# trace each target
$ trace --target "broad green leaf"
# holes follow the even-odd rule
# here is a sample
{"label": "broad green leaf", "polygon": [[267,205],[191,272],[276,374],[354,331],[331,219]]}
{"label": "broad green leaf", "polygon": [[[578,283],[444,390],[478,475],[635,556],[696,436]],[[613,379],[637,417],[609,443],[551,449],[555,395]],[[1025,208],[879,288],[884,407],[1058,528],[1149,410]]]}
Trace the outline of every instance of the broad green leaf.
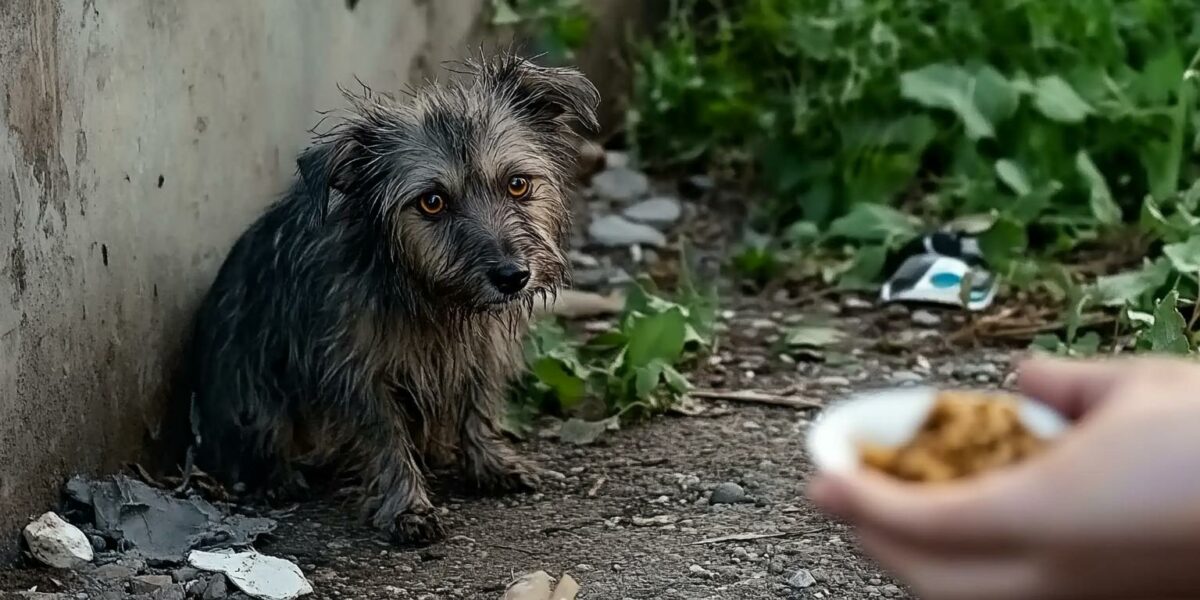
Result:
{"label": "broad green leaf", "polygon": [[911,216],[885,205],[870,203],[859,203],[854,206],[849,213],[835,220],[829,227],[829,236],[837,238],[843,238],[856,241],[882,243],[888,245],[905,242],[918,234],[917,226],[919,222]]}
{"label": "broad green leaf", "polygon": [[819,348],[835,344],[845,339],[846,335],[843,331],[834,327],[813,325],[806,326],[802,325],[788,329],[784,334],[784,343],[791,347]]}
{"label": "broad green leaf", "polygon": [[995,164],[996,175],[1018,196],[1024,196],[1029,195],[1034,190],[1024,169],[1016,162],[1010,159],[1000,159]]}
{"label": "broad green leaf", "polygon": [[978,237],[980,247],[985,257],[994,264],[1003,265],[1024,253],[1028,245],[1028,241],[1025,227],[1011,219],[1005,218],[996,221],[991,228]]}
{"label": "broad green leaf", "polygon": [[665,380],[669,388],[674,392],[680,394],[685,393],[690,389],[691,385],[687,378],[673,367],[669,365],[663,365],[663,372]]}
{"label": "broad green leaf", "polygon": [[577,418],[571,418],[560,425],[558,436],[562,441],[577,445],[589,445],[593,443],[608,430],[619,428],[616,416],[597,421],[587,421]]}
{"label": "broad green leaf", "polygon": [[1118,307],[1137,302],[1141,296],[1158,288],[1166,283],[1171,274],[1171,266],[1169,262],[1164,260],[1159,260],[1136,270],[1099,278],[1093,287],[1091,292],[1098,302],[1106,306]]}
{"label": "broad green leaf", "polygon": [[535,362],[532,367],[532,371],[539,381],[549,387],[554,393],[561,405],[565,408],[569,408],[578,402],[584,396],[586,388],[584,379],[569,370],[564,362],[555,358],[545,357]]}
{"label": "broad green leaf", "polygon": [[989,65],[985,65],[975,70],[973,74],[973,91],[972,98],[975,104],[990,123],[997,126],[1013,116],[1019,106],[1020,98],[1019,92],[1005,76]]}
{"label": "broad green leaf", "polygon": [[635,394],[638,399],[647,399],[658,386],[663,370],[663,363],[660,361],[655,361],[637,369],[635,380]]}
{"label": "broad green leaf", "polygon": [[1094,331],[1089,331],[1072,342],[1070,346],[1070,354],[1077,356],[1093,356],[1098,352],[1101,341],[1100,335]]}
{"label": "broad green leaf", "polygon": [[1185,66],[1183,60],[1174,44],[1168,44],[1165,48],[1154,55],[1147,60],[1141,72],[1136,79],[1132,90],[1141,101],[1149,105],[1166,105],[1183,83]]}
{"label": "broad green leaf", "polygon": [[1050,333],[1043,333],[1035,336],[1032,341],[1030,346],[1032,349],[1039,350],[1055,354],[1061,354],[1065,353],[1066,347],[1057,335]]}
{"label": "broad green leaf", "polygon": [[1191,346],[1186,334],[1187,322],[1177,309],[1179,295],[1177,291],[1171,291],[1157,304],[1154,314],[1154,322],[1145,334],[1147,340],[1152,351],[1156,352],[1176,354],[1186,354],[1190,352]]}
{"label": "broad green leaf", "polygon": [[683,352],[686,333],[686,318],[681,310],[676,307],[661,313],[641,317],[636,319],[628,335],[629,339],[625,357],[627,364],[636,369],[647,365],[656,360],[662,360],[668,363],[674,363]]}
{"label": "broad green leaf", "polygon": [[1192,235],[1186,242],[1164,245],[1163,250],[1164,255],[1170,260],[1173,267],[1181,273],[1192,274],[1200,273],[1200,233]]}
{"label": "broad green leaf", "polygon": [[872,118],[852,119],[838,125],[842,148],[847,151],[859,151],[893,147],[907,149],[919,155],[937,135],[938,129],[936,123],[928,115],[909,115],[887,120]]}
{"label": "broad green leaf", "polygon": [[840,274],[838,282],[841,287],[851,289],[875,287],[876,283],[884,276],[883,269],[886,263],[888,248],[882,245],[870,245],[859,248],[847,270]]}
{"label": "broad green leaf", "polygon": [[915,70],[906,72],[901,75],[901,96],[931,108],[939,108],[953,111],[963,123],[969,137],[975,139],[994,137],[995,131],[994,124],[990,122],[975,102],[974,91],[975,84],[974,77],[962,67],[948,64],[934,64]]}
{"label": "broad green leaf", "polygon": [[797,247],[806,247],[811,245],[818,240],[820,236],[820,232],[816,224],[808,221],[797,221],[788,227],[784,234],[784,239],[790,244]]}
{"label": "broad green leaf", "polygon": [[1077,123],[1082,121],[1093,112],[1092,108],[1084,99],[1080,97],[1067,81],[1056,75],[1038,78],[1034,84],[1034,105],[1043,115],[1052,120],[1067,123]]}
{"label": "broad green leaf", "polygon": [[1090,205],[1093,214],[1100,223],[1109,226],[1114,226],[1122,223],[1122,212],[1114,200],[1109,187],[1105,179],[1089,156],[1085,151],[1080,151],[1076,156],[1076,169],[1088,184],[1090,191]]}

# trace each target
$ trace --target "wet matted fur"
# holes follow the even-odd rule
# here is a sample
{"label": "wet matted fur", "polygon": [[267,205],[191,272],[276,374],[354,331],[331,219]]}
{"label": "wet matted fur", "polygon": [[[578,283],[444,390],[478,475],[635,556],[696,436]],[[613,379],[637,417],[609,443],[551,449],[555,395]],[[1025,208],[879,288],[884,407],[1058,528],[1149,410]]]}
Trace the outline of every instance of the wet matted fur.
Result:
{"label": "wet matted fur", "polygon": [[568,275],[565,247],[569,230],[569,197],[578,140],[571,123],[596,128],[597,89],[574,69],[540,67],[516,56],[473,61],[454,81],[426,86],[401,102],[367,92],[346,95],[351,108],[298,159],[298,181],[234,245],[197,315],[189,362],[196,464],[228,483],[258,488],[291,484],[299,465],[334,465],[362,476],[364,517],[402,542],[422,542],[445,535],[426,491],[425,463],[458,456],[469,479],[484,489],[510,490],[534,487],[537,475],[503,441],[496,423],[508,383],[522,369],[521,344],[534,303],[556,293]]}

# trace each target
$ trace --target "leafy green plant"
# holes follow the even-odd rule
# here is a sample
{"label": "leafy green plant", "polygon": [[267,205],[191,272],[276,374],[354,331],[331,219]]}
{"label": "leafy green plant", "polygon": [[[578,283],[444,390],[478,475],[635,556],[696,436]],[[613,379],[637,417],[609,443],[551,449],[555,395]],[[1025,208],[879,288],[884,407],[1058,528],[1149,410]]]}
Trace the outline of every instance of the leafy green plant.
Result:
{"label": "leafy green plant", "polygon": [[492,24],[497,26],[514,27],[530,36],[536,51],[544,53],[554,62],[562,63],[570,61],[587,40],[591,29],[591,20],[580,0],[492,0],[493,11]]}
{"label": "leafy green plant", "polygon": [[642,161],[659,165],[702,162],[732,163],[756,174],[767,197],[760,226],[802,219],[824,228],[862,202],[902,206],[940,220],[952,215],[991,212],[1007,233],[1032,227],[1041,246],[1053,252],[1068,249],[1135,218],[1143,197],[1169,198],[1194,165],[1185,157],[1194,144],[1196,112],[1183,78],[1186,55],[1200,45],[1200,23],[1191,0],[1094,0],[962,2],[955,0],[739,0],[674,0],[671,16],[659,36],[641,46],[635,73],[635,102],[628,121],[632,140]]}
{"label": "leafy green plant", "polygon": [[513,429],[520,430],[536,414],[550,414],[596,421],[605,418],[659,413],[667,409],[687,391],[690,383],[680,371],[713,343],[716,302],[714,292],[697,290],[686,277],[677,298],[669,300],[651,291],[647,285],[634,286],[627,297],[623,313],[610,331],[585,339],[574,337],[555,320],[538,322],[529,339],[526,354],[531,373],[516,390],[510,406],[509,419]]}

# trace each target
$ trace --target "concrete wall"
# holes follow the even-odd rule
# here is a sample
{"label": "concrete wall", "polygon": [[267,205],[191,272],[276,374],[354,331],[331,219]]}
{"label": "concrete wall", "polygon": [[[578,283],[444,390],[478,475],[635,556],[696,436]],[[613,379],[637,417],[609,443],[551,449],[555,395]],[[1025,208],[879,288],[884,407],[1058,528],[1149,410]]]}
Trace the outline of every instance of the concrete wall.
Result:
{"label": "concrete wall", "polygon": [[17,527],[53,503],[62,480],[73,472],[117,469],[124,461],[153,459],[143,451],[172,436],[163,426],[170,382],[189,315],[235,237],[284,187],[320,110],[341,107],[335,84],[354,85],[355,75],[378,89],[395,89],[437,72],[441,60],[459,58],[474,49],[485,32],[487,0],[361,0],[352,11],[343,0],[0,0],[0,327],[0,561],[15,555]]}

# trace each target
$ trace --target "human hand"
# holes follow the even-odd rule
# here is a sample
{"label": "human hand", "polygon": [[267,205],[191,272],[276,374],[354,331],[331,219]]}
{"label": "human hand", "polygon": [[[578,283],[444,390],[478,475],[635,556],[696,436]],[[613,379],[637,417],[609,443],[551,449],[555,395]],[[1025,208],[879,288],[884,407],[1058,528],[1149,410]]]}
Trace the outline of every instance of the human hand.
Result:
{"label": "human hand", "polygon": [[1036,359],[1020,368],[1020,386],[1025,393],[1050,405],[1078,422],[1044,454],[1016,466],[952,484],[928,485],[904,483],[873,472],[860,471],[847,477],[819,476],[809,485],[809,495],[820,508],[854,525],[863,548],[889,570],[911,585],[923,600],[1159,599],[1200,597],[1200,364],[1163,359],[1087,362]]}

